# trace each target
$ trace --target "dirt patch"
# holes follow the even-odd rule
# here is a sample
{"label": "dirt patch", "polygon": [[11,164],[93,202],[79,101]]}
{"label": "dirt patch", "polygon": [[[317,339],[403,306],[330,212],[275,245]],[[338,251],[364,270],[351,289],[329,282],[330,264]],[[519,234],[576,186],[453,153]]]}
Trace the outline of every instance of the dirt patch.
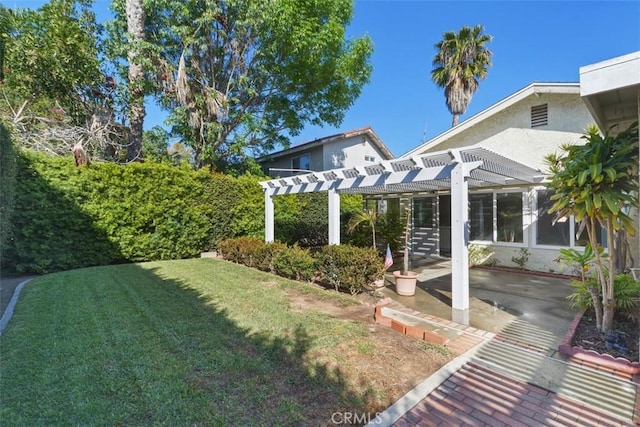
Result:
{"label": "dirt patch", "polygon": [[375,304],[379,299],[371,295],[359,295],[360,305],[345,305],[329,300],[322,300],[315,296],[295,292],[291,294],[290,305],[291,309],[298,312],[320,312],[345,321],[363,323],[368,333],[353,342],[343,343],[333,348],[317,351],[310,355],[310,359],[320,360],[328,368],[337,371],[352,392],[361,397],[361,402],[357,402],[357,408],[346,408],[342,410],[360,410],[373,414],[381,412],[456,356],[445,348],[426,343],[415,338],[403,335],[392,329],[376,323],[374,319]]}
{"label": "dirt patch", "polygon": [[637,323],[621,313],[617,313],[614,322],[615,333],[609,338],[609,343],[607,343],[607,337],[597,330],[594,312],[590,310],[583,315],[573,337],[572,345],[581,347],[587,350],[592,350],[602,354],[608,354],[614,357],[622,357],[631,361],[639,361],[639,342],[640,328]]}

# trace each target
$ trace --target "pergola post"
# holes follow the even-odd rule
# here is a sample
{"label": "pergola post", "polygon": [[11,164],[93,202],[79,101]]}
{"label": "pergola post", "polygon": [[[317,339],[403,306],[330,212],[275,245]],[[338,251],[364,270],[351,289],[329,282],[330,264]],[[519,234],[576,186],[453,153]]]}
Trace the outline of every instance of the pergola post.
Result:
{"label": "pergola post", "polygon": [[264,188],[265,200],[265,242],[269,243],[274,241],[274,209],[273,194],[274,190],[271,188]]}
{"label": "pergola post", "polygon": [[336,245],[340,245],[340,194],[333,188],[328,190],[328,243],[331,245],[335,244]]}
{"label": "pergola post", "polygon": [[451,230],[452,260],[452,321],[466,325],[469,324],[469,284],[468,251],[469,230],[468,217],[468,183],[466,177],[468,173],[464,163],[456,162],[451,174]]}

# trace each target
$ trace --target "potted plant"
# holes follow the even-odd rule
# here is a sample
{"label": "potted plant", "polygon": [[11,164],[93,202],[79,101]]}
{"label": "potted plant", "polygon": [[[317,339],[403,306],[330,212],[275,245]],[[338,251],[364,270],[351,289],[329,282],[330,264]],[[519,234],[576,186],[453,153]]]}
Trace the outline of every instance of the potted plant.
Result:
{"label": "potted plant", "polygon": [[411,217],[409,207],[407,207],[407,215],[406,226],[404,232],[404,245],[403,268],[399,271],[394,271],[393,275],[395,279],[396,291],[399,295],[407,296],[411,296],[415,294],[417,278],[417,273],[409,270],[409,233]]}

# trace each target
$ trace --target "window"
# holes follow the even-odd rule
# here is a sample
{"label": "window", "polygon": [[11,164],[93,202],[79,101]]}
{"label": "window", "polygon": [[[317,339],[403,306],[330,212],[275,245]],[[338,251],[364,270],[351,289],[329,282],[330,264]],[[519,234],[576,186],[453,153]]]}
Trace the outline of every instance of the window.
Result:
{"label": "window", "polygon": [[571,227],[569,226],[571,222],[569,218],[560,219],[554,223],[555,214],[547,213],[553,204],[553,201],[550,199],[553,193],[553,190],[537,190],[537,215],[536,238],[536,243],[540,245],[570,246]]}
{"label": "window", "polygon": [[531,106],[531,127],[533,128],[541,126],[546,126],[548,123],[548,104],[542,104],[544,105]]}
{"label": "window", "polygon": [[429,228],[433,228],[434,210],[434,198],[416,198],[413,202],[413,207],[414,223],[416,227]]}
{"label": "window", "polygon": [[[580,223],[576,221],[575,225],[575,229],[576,237],[575,246],[580,246],[584,247],[589,241],[588,233],[587,232],[586,227],[581,230],[580,227]],[[598,224],[597,229],[596,242],[605,248],[607,248],[607,242],[606,229]]]}
{"label": "window", "polygon": [[374,156],[366,155],[365,154],[364,159],[367,162],[372,162],[372,163],[376,161],[376,158]]}
{"label": "window", "polygon": [[394,198],[389,199],[366,199],[364,202],[364,208],[368,210],[374,210],[380,217],[387,215],[394,216],[398,216],[400,211],[400,199]]}
{"label": "window", "polygon": [[523,193],[496,193],[497,234],[497,241],[501,242],[518,243],[523,243]]}
{"label": "window", "polygon": [[485,194],[470,194],[469,197],[470,212],[469,216],[470,226],[470,240],[474,240],[493,241],[493,193],[487,193]]}
{"label": "window", "polygon": [[298,157],[294,157],[292,160],[292,169],[306,170],[310,170],[310,157],[309,153]]}

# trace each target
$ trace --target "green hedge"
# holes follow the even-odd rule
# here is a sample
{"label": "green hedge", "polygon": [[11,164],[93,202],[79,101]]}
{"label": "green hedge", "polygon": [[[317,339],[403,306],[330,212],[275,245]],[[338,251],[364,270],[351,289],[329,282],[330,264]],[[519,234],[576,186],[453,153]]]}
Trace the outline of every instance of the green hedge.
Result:
{"label": "green hedge", "polygon": [[[0,128],[2,179],[1,236],[3,240],[2,265],[4,273],[45,273],[74,268],[123,262],[186,258],[196,256],[203,251],[215,250],[221,240],[244,236],[262,239],[264,234],[264,194],[258,182],[265,178],[248,175],[237,178],[201,170],[196,172],[185,166],[151,163],[120,165],[112,163],[93,163],[87,167],[76,167],[70,157],[52,157],[40,153],[22,152],[12,155],[12,146]],[[326,194],[278,196],[274,199],[276,234],[280,240],[305,246],[326,244],[327,216]],[[362,206],[361,196],[342,196],[343,225],[347,222],[349,213]],[[9,221],[12,205],[18,213]]]}
{"label": "green hedge", "polygon": [[53,158],[39,154],[29,153],[18,156],[18,174],[16,194],[16,209],[20,214],[14,215],[12,235],[2,265],[16,272],[46,273],[59,270],[129,261],[140,261],[191,257],[200,253],[210,230],[209,208],[202,196],[202,189],[191,170],[158,164],[134,164],[123,166],[110,163],[93,164],[88,167],[76,167],[70,158]]}
{"label": "green hedge", "polygon": [[265,243],[259,238],[242,237],[221,241],[218,246],[220,254],[227,260],[266,271],[270,271],[282,276],[298,280],[309,280],[313,279],[326,286],[332,287],[336,290],[357,294],[367,289],[377,280],[382,278],[384,273],[383,259],[373,248],[363,248],[346,245],[337,245],[325,246],[314,256],[306,249],[301,248],[296,245],[290,247],[278,242],[272,243]]}
{"label": "green hedge", "polygon": [[11,219],[13,215],[15,200],[16,172],[16,153],[8,131],[4,125],[0,122],[0,257],[2,256],[2,252],[10,237],[11,223]]}

